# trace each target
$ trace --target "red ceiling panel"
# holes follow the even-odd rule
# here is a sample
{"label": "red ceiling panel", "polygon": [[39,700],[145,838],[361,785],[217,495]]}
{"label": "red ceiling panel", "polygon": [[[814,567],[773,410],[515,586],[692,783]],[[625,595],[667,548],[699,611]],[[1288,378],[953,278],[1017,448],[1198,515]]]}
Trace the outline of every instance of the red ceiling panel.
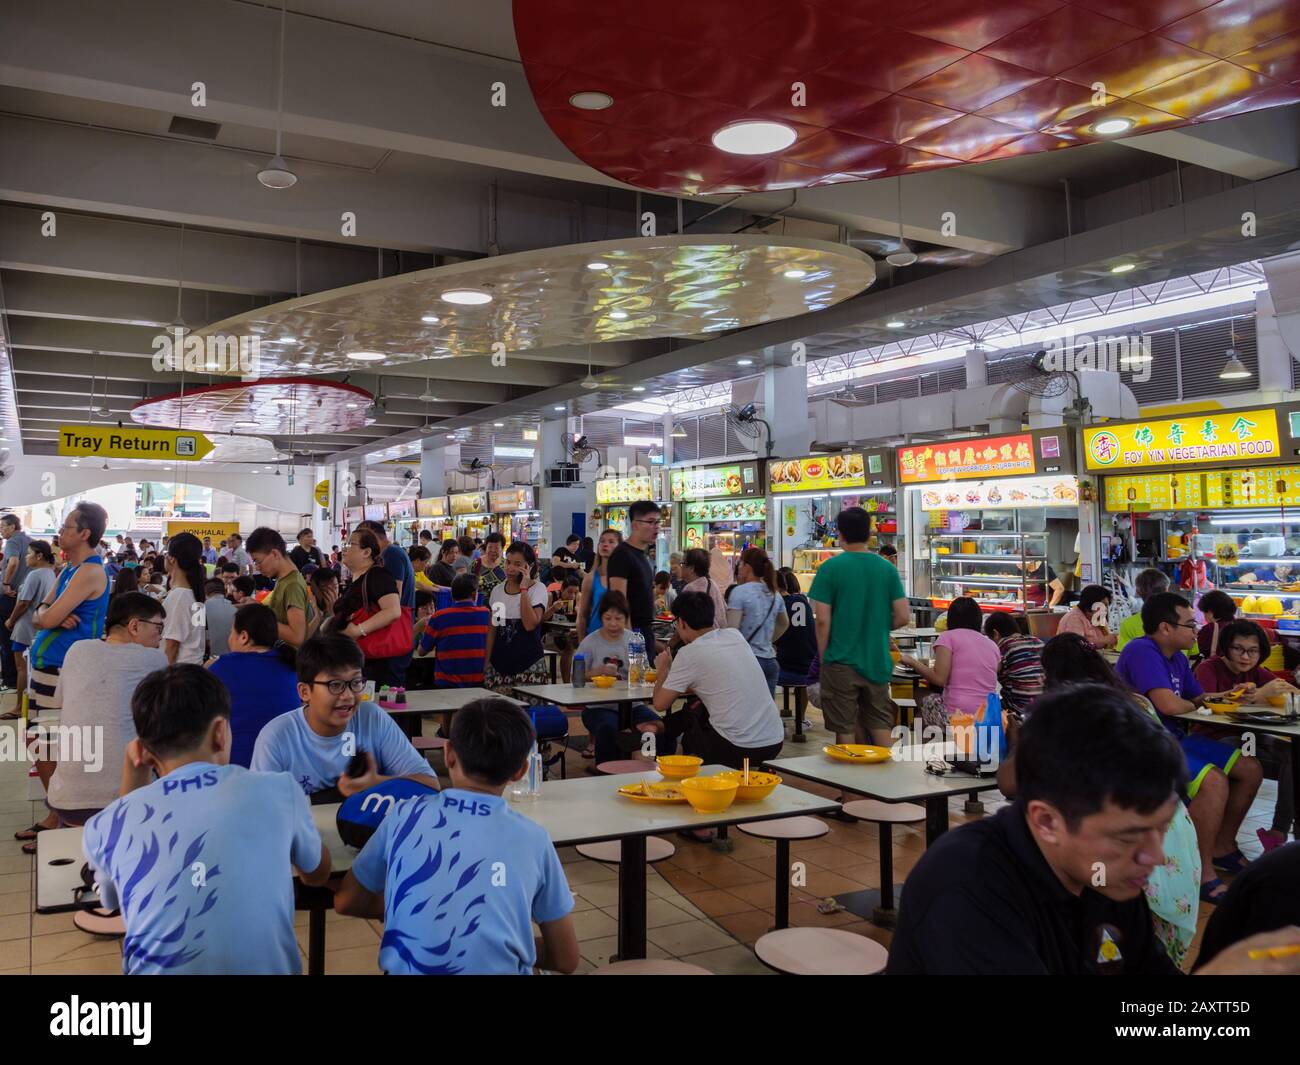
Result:
{"label": "red ceiling panel", "polygon": [[[584,162],[619,180],[658,191],[693,195],[831,184],[1034,153],[1102,139],[1092,127],[1109,117],[1129,120],[1126,136],[1293,102],[1300,77],[1300,0],[710,0],[706,21],[697,2],[632,0],[515,0],[514,19],[522,60],[539,109],[559,138]],[[713,133],[734,121],[782,121],[797,135],[794,144],[770,156],[734,156],[712,146]],[[579,112],[568,100],[580,91],[603,91],[615,100],[605,111]]]}

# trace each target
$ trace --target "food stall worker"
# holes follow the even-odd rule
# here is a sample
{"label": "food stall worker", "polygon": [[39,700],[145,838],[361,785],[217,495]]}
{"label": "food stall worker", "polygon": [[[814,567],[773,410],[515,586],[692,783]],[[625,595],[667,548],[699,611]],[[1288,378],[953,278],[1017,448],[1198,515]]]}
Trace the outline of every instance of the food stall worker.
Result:
{"label": "food stall worker", "polygon": [[[1066,594],[1064,586],[1051,566],[1040,560],[1033,560],[1022,564],[1026,580],[1026,607],[1056,607]],[[1044,596],[1042,570],[1046,566],[1046,596]]]}

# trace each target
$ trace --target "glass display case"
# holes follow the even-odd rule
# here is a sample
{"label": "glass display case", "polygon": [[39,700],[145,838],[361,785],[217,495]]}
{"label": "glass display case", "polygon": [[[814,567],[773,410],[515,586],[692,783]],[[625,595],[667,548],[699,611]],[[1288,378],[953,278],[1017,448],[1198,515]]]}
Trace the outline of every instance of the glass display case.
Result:
{"label": "glass display case", "polygon": [[802,547],[793,549],[791,566],[804,592],[809,591],[817,571],[824,562],[842,553],[842,549],[837,547]]}
{"label": "glass display case", "polygon": [[1021,611],[1042,606],[1049,599],[1046,533],[1008,531],[932,532],[929,536],[932,603],[937,607],[947,607],[953,598],[968,596],[975,599],[983,608]]}

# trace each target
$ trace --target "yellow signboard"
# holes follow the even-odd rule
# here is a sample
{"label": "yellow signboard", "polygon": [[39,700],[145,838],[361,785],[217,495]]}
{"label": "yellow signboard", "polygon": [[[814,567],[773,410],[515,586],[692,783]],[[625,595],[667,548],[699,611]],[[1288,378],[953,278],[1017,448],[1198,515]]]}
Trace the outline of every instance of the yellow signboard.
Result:
{"label": "yellow signboard", "polygon": [[866,467],[863,453],[856,452],[843,454],[815,456],[792,460],[771,460],[768,465],[770,487],[774,494],[801,491],[862,487],[866,486]]}
{"label": "yellow signboard", "polygon": [[1101,426],[1084,430],[1086,469],[1104,471],[1173,465],[1229,463],[1278,458],[1282,453],[1276,414],[1272,408],[1219,412],[1203,412],[1179,417]]}
{"label": "yellow signboard", "polygon": [[597,479],[595,483],[596,500],[597,504],[605,505],[631,502],[643,500],[653,500],[653,482],[650,476],[630,476],[628,477]]}
{"label": "yellow signboard", "polygon": [[326,479],[319,482],[315,485],[314,492],[315,499],[322,508],[328,508],[330,504],[330,481]]}
{"label": "yellow signboard", "polygon": [[212,452],[213,444],[203,433],[183,430],[73,425],[62,425],[59,431],[58,454],[62,456],[197,461]]}
{"label": "yellow signboard", "polygon": [[167,520],[164,525],[164,535],[170,537],[186,531],[200,538],[209,537],[214,543],[240,532],[239,522],[219,522],[196,520]]}

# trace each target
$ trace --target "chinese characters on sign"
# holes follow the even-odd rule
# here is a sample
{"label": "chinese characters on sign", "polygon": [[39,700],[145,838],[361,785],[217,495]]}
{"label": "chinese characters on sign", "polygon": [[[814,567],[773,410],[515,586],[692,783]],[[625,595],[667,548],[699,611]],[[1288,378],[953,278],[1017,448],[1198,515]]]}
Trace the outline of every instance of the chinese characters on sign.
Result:
{"label": "chinese characters on sign", "polygon": [[920,483],[937,480],[982,478],[1035,473],[1032,435],[1027,433],[1009,436],[901,447],[898,452],[900,479],[902,483]]}
{"label": "chinese characters on sign", "polygon": [[1281,455],[1276,414],[1272,409],[1205,414],[1190,414],[1183,417],[1093,428],[1084,430],[1087,468],[1097,470],[1219,461],[1237,461]]}

